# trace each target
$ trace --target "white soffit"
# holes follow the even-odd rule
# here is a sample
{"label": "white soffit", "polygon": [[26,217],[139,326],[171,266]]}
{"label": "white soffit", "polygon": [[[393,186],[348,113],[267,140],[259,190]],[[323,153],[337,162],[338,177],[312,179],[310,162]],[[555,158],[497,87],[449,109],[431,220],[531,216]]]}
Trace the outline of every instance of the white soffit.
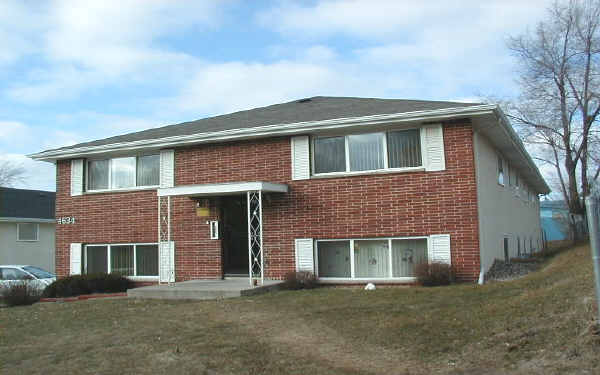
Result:
{"label": "white soffit", "polygon": [[157,196],[186,196],[191,197],[214,196],[232,195],[241,194],[251,191],[258,191],[276,193],[288,193],[288,186],[284,184],[256,181],[258,182],[237,182],[231,183],[209,184],[191,185],[179,186],[171,188],[167,188],[157,189]]}

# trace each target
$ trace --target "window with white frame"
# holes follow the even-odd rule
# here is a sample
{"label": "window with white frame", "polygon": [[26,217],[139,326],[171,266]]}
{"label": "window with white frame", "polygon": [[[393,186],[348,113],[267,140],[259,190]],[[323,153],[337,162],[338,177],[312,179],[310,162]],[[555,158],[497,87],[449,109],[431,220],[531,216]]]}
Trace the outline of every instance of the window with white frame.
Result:
{"label": "window with white frame", "polygon": [[83,264],[83,273],[117,273],[124,276],[141,277],[158,277],[158,244],[148,243],[146,244],[118,244],[86,245],[84,248],[82,266]]}
{"label": "window with white frame", "polygon": [[96,191],[122,189],[141,187],[158,186],[160,175],[160,157],[157,153],[150,155],[144,155],[97,160],[89,160],[87,164],[87,191]]}
{"label": "window with white frame", "polygon": [[504,185],[504,172],[503,159],[499,154],[498,157],[498,182],[500,185]]}
{"label": "window with white frame", "polygon": [[17,241],[39,241],[39,224],[35,223],[17,223]]}
{"label": "window with white frame", "polygon": [[318,174],[342,172],[355,172],[388,169],[396,169],[422,167],[420,129],[414,129],[404,130],[384,132],[356,134],[342,136],[322,137],[313,137],[313,168],[314,174]]}
{"label": "window with white frame", "polygon": [[427,238],[389,238],[385,239],[335,240],[317,240],[317,274],[319,278],[362,279],[381,279],[414,277],[416,264],[427,262]]}

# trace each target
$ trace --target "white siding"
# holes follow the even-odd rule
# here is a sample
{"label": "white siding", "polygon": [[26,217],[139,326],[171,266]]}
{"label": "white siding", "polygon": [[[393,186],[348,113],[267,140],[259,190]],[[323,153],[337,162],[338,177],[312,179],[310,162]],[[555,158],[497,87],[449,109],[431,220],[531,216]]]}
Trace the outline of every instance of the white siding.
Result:
{"label": "white siding", "polygon": [[39,234],[38,241],[17,241],[17,223],[13,222],[0,222],[0,264],[15,264],[32,265],[40,267],[51,272],[55,272],[55,223],[39,223]]}
{"label": "white siding", "polygon": [[314,247],[313,249],[314,242],[312,238],[308,238],[304,239],[295,239],[296,267],[296,271],[303,271],[314,272]]}
{"label": "white siding", "polygon": [[[533,243],[537,248],[537,239],[540,235],[541,231],[539,208],[539,201],[531,202],[524,200],[522,196],[515,195],[515,188],[508,185],[508,177],[505,174],[505,186],[498,184],[498,153],[487,139],[478,133],[474,133],[474,143],[478,206],[480,253],[481,271],[485,273],[496,259],[504,259],[503,238],[507,236],[509,245],[509,256],[514,258],[517,254],[517,237],[524,238],[533,237]],[[515,166],[510,165],[511,181],[514,185],[514,176]],[[520,185],[527,183],[520,175],[519,180]],[[510,169],[505,168],[505,173]]]}
{"label": "white siding", "polygon": [[296,136],[291,138],[292,166],[292,180],[301,180],[310,178],[310,167],[309,136]]}
{"label": "white siding", "polygon": [[160,187],[165,188],[174,187],[174,150],[160,150]]}
{"label": "white siding", "polygon": [[438,171],[445,170],[445,160],[444,147],[443,130],[441,124],[437,124],[435,125],[428,125],[423,127],[425,134],[425,149],[423,153],[424,155],[425,166],[427,171]]}
{"label": "white siding", "polygon": [[83,159],[72,159],[71,162],[71,196],[75,196],[82,195],[83,191],[84,184]]}

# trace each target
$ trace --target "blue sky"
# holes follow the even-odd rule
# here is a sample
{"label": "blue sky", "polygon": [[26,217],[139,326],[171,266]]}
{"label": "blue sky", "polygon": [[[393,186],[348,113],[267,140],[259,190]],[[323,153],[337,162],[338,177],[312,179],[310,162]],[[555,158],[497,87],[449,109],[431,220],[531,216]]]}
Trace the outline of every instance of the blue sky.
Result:
{"label": "blue sky", "polygon": [[209,1],[130,0],[108,1],[33,1],[5,0],[0,3],[0,115],[0,160],[10,160],[26,169],[25,179],[17,187],[54,190],[55,173],[53,164],[28,160],[26,154],[79,142],[316,95],[475,101],[480,94],[511,98],[518,94],[516,65],[505,46],[506,37],[531,29],[544,15],[550,1],[409,1],[387,0],[255,1]]}

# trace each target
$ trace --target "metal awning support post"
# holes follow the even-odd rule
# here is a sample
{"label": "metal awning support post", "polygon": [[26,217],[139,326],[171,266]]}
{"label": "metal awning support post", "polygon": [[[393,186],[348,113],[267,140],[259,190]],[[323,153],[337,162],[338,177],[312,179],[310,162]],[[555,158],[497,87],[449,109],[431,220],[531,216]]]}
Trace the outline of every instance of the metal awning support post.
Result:
{"label": "metal awning support post", "polygon": [[172,275],[174,268],[172,263],[171,248],[171,197],[169,196],[164,197],[158,196],[158,237],[159,259],[159,284],[166,282],[170,284],[171,281],[174,275]]}
{"label": "metal awning support post", "polygon": [[263,252],[262,229],[262,192],[260,191],[247,191],[247,198],[248,224],[248,240],[249,262],[249,279],[250,285],[254,285],[254,280],[260,279],[260,283],[262,286],[264,279],[264,267]]}

